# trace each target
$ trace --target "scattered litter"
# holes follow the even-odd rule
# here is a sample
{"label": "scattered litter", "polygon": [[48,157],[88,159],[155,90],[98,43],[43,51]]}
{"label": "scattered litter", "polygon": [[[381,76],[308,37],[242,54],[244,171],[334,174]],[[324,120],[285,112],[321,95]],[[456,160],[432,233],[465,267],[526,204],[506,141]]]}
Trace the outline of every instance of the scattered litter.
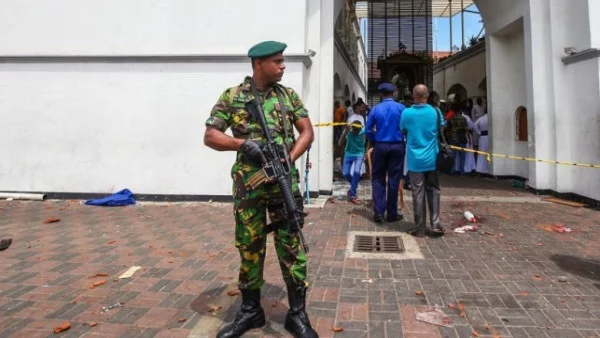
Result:
{"label": "scattered litter", "polygon": [[119,302],[116,303],[111,305],[110,305],[102,307],[101,312],[102,313],[109,311],[113,309],[122,307],[122,304]]}
{"label": "scattered litter", "polygon": [[217,255],[214,253],[210,253],[212,254],[208,254],[208,258],[213,258]]}
{"label": "scattered litter", "polygon": [[68,330],[70,327],[70,322],[66,321],[54,329],[54,333],[59,333]]}
{"label": "scattered litter", "polygon": [[97,326],[97,323],[95,322],[90,322],[86,324],[90,327],[94,327]]}
{"label": "scattered litter", "polygon": [[516,296],[522,296],[524,297],[530,295],[526,292],[520,292],[516,294],[518,295]]}
{"label": "scattered litter", "polygon": [[92,279],[98,277],[108,277],[109,275],[105,273],[98,273],[94,275],[88,277],[88,279]]}
{"label": "scattered litter", "polygon": [[570,228],[568,228],[561,224],[558,224],[553,227],[553,231],[559,233],[568,233],[572,232],[572,229]]}
{"label": "scattered litter", "polygon": [[179,322],[181,323],[187,321],[187,318],[179,318],[178,321]]}
{"label": "scattered litter", "polygon": [[491,236],[495,236],[495,234],[490,232],[484,231],[483,234]]}
{"label": "scattered litter", "polygon": [[469,211],[465,211],[464,214],[465,219],[470,222],[473,223],[475,223],[477,220],[473,213],[472,213]]}
{"label": "scattered litter", "polygon": [[544,246],[544,243],[538,243],[537,245],[541,247]]}
{"label": "scattered litter", "polygon": [[560,276],[558,279],[558,281],[562,283],[567,282],[567,277],[565,276]]}
{"label": "scattered litter", "polygon": [[129,189],[124,189],[113,194],[103,198],[92,200],[88,200],[84,203],[87,205],[100,206],[124,206],[129,205],[137,203],[136,202],[132,193]]}
{"label": "scattered litter", "polygon": [[222,307],[221,306],[209,305],[209,309],[208,312],[211,313],[215,313],[222,309]]}
{"label": "scattered litter", "polygon": [[477,231],[478,227],[473,225],[467,225],[454,229],[454,232],[459,233],[464,233],[468,231]]}
{"label": "scattered litter", "polygon": [[108,245],[116,243],[116,240],[112,240],[106,243]]}
{"label": "scattered litter", "polygon": [[106,283],[108,281],[104,280],[99,280],[101,281],[97,281],[90,285],[89,288],[92,289],[98,286],[100,286]]}
{"label": "scattered litter", "polygon": [[474,329],[472,333],[473,337],[479,337],[479,333],[476,331]]}
{"label": "scattered litter", "polygon": [[419,290],[418,290],[414,293],[418,296],[419,296],[423,295],[423,291]]}
{"label": "scattered litter", "polygon": [[60,221],[60,219],[58,218],[49,218],[47,219],[42,223],[46,224],[55,223]]}
{"label": "scattered litter", "polygon": [[120,276],[119,275],[119,279],[126,279],[132,277],[135,272],[141,268],[141,266],[132,266],[125,272]]}
{"label": "scattered litter", "polygon": [[4,239],[0,240],[0,251],[2,251],[6,249],[10,246],[12,242],[12,238],[7,238],[9,239]]}
{"label": "scattered litter", "polygon": [[339,327],[333,327],[332,330],[334,332],[342,332],[344,331],[343,328]]}
{"label": "scattered litter", "polygon": [[448,327],[452,327],[452,322],[449,318],[445,313],[438,309],[428,311],[424,312],[418,312],[416,315],[416,320],[436,325],[441,326]]}
{"label": "scattered litter", "polygon": [[368,278],[363,280],[360,282],[367,283],[371,283],[372,285],[373,281],[371,278],[370,278]]}
{"label": "scattered litter", "polygon": [[232,291],[228,291],[227,294],[229,296],[235,296],[240,294],[240,291],[238,290],[230,290]]}

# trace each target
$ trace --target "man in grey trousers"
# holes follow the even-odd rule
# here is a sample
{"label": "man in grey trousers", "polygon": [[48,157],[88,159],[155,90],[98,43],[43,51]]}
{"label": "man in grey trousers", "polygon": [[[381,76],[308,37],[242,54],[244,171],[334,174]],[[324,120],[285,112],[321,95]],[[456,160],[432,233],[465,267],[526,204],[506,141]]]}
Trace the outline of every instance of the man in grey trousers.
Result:
{"label": "man in grey trousers", "polygon": [[427,103],[429,95],[428,88],[422,83],[413,88],[414,104],[403,112],[400,124],[402,132],[406,135],[407,167],[412,187],[415,227],[409,231],[412,236],[424,237],[426,233],[426,206],[429,206],[431,233],[437,235],[443,235],[445,231],[439,220],[440,204],[440,191],[437,167],[437,156],[439,152],[438,135],[445,120],[439,111]]}

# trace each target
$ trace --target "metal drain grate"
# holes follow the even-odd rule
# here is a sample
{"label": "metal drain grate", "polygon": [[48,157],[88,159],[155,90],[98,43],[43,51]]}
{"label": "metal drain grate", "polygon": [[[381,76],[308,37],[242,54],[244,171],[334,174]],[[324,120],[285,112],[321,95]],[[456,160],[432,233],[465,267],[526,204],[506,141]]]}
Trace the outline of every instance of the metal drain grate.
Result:
{"label": "metal drain grate", "polygon": [[354,248],[353,252],[376,253],[401,253],[405,251],[402,239],[400,236],[373,236],[355,235]]}

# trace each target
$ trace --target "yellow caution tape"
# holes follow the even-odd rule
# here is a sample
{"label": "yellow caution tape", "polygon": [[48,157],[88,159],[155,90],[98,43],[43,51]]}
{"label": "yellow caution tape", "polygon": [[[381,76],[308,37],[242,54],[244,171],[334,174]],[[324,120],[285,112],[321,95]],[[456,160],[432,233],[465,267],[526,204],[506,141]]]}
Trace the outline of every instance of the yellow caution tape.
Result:
{"label": "yellow caution tape", "polygon": [[[450,145],[451,149],[468,152],[479,154],[485,156],[487,161],[491,163],[491,157],[496,157],[533,162],[547,163],[550,164],[574,166],[588,168],[600,168],[600,164],[585,164],[572,162],[560,161],[541,159],[519,156],[508,155],[502,154],[485,152],[477,150]],[[340,122],[329,122],[327,123],[321,123],[313,125],[316,127],[326,127],[343,126],[347,126],[351,124]],[[352,126],[359,127],[365,127],[361,124],[352,124]]]}

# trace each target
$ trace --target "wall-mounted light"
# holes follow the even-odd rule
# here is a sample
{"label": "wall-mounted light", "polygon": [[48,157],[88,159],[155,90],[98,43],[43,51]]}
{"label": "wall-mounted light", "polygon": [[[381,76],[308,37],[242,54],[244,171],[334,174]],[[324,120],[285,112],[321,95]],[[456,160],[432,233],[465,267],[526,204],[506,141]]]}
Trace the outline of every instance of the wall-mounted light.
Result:
{"label": "wall-mounted light", "polygon": [[566,54],[570,56],[577,54],[577,51],[575,47],[568,47],[564,48],[565,55]]}

